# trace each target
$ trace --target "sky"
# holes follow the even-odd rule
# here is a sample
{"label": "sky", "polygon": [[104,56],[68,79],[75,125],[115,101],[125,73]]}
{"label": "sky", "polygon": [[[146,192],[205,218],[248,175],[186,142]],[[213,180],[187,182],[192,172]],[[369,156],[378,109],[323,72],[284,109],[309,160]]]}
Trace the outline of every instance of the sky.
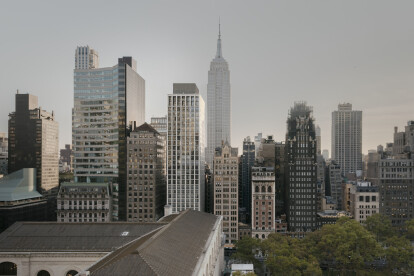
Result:
{"label": "sky", "polygon": [[195,82],[205,99],[209,66],[216,53],[219,16],[221,21],[223,57],[229,62],[232,99],[232,146],[240,147],[245,136],[254,137],[258,132],[274,136],[277,141],[285,140],[287,112],[295,101],[305,101],[313,107],[315,121],[321,128],[323,149],[331,149],[331,115],[339,103],[351,102],[354,109],[363,111],[363,153],[392,141],[394,125],[402,129],[414,116],[414,6],[414,1],[351,0],[345,1],[229,1],[165,0],[161,1],[15,1],[2,0],[0,7],[0,132],[7,132],[8,114],[14,111],[15,92],[37,94],[41,108],[54,112],[60,128],[60,147],[71,143],[71,109],[73,105],[73,77],[75,47],[88,45],[99,52],[100,67],[114,66],[120,56],[133,56],[137,61],[137,71],[146,81],[146,121],[153,116],[164,116],[167,112],[167,94],[172,93],[172,83]]}

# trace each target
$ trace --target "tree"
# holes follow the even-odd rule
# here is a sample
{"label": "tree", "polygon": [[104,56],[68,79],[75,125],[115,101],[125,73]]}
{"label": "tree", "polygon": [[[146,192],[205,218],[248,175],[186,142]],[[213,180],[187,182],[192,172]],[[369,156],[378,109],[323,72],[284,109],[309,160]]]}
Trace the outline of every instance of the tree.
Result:
{"label": "tree", "polygon": [[324,225],[321,229],[310,234],[305,238],[304,242],[307,248],[307,252],[316,256],[321,264],[336,268],[341,271],[357,271],[364,268],[366,263],[371,261],[383,255],[383,250],[379,243],[375,240],[374,236],[356,221],[343,216],[338,220],[336,224],[328,225]]}
{"label": "tree", "polygon": [[302,240],[295,239],[275,233],[269,235],[267,240],[264,240],[261,245],[261,249],[266,258],[265,264],[270,271],[272,275],[323,275],[317,260],[314,256],[308,253],[304,245]]}
{"label": "tree", "polygon": [[414,264],[413,259],[414,255],[413,248],[409,240],[404,237],[393,236],[387,239],[384,243],[385,247],[386,247],[385,251],[387,263],[387,267],[391,270],[397,270],[401,272],[406,272],[410,271],[414,268]]}
{"label": "tree", "polygon": [[247,263],[251,263],[253,264],[255,268],[260,266],[260,262],[255,258],[255,254],[259,249],[261,241],[259,239],[255,239],[250,237],[243,237],[243,239],[236,242],[236,252],[232,256],[233,259],[236,259]]}
{"label": "tree", "polygon": [[414,240],[414,219],[412,219],[406,222],[406,230],[407,228],[406,236],[410,241]]}
{"label": "tree", "polygon": [[374,215],[367,217],[366,224],[366,229],[372,233],[373,233],[376,238],[377,241],[383,241],[390,237],[394,235],[395,232],[394,232],[392,227],[391,220],[386,216],[382,214],[374,214]]}
{"label": "tree", "polygon": [[242,272],[238,271],[235,272],[230,275],[233,276],[258,276],[253,272],[248,272],[243,274]]}

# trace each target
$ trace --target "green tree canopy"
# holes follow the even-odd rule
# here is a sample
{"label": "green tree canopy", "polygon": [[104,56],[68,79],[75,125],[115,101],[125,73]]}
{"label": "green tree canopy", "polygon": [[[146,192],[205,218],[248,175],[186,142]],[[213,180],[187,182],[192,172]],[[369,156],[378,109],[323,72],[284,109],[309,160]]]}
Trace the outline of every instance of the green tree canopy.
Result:
{"label": "green tree canopy", "polygon": [[372,233],[373,233],[377,241],[383,241],[392,236],[396,233],[395,232],[392,227],[391,220],[386,216],[382,214],[374,214],[374,215],[367,217],[366,224],[366,229]]}

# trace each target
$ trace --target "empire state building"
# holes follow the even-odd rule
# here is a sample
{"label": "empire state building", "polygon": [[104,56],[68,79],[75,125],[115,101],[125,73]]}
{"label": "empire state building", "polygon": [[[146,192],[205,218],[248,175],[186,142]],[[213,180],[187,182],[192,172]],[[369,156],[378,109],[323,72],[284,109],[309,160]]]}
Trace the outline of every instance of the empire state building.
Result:
{"label": "empire state building", "polygon": [[219,25],[219,33],[217,43],[217,50],[215,58],[211,62],[208,74],[207,97],[207,139],[206,162],[211,166],[212,166],[215,149],[222,146],[222,141],[231,143],[231,102],[230,79],[230,73],[227,61],[223,58],[222,53],[220,23]]}

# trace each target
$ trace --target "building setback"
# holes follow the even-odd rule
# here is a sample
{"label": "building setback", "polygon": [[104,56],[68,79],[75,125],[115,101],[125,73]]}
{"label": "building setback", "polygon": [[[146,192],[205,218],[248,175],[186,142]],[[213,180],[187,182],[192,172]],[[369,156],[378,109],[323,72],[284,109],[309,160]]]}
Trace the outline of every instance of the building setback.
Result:
{"label": "building setback", "polygon": [[206,161],[211,167],[212,165],[216,147],[221,147],[222,142],[228,141],[231,142],[231,101],[230,78],[230,73],[228,63],[222,56],[221,37],[220,26],[219,29],[219,34],[217,42],[217,50],[215,58],[210,62],[210,69],[208,73],[207,98],[207,140]]}
{"label": "building setback", "polygon": [[231,148],[227,142],[221,147],[216,149],[214,160],[214,214],[223,217],[223,232],[226,236],[226,243],[233,244],[238,240],[238,148]]}
{"label": "building setback", "polygon": [[165,137],[148,124],[144,124],[136,128],[132,131],[127,139],[128,143],[127,145],[128,159],[127,163],[128,175],[127,181],[128,191],[127,221],[150,222],[154,222],[163,216],[163,212],[166,201],[166,189],[165,144]]}
{"label": "building setback", "polygon": [[205,211],[204,201],[205,183],[205,107],[204,102],[195,83],[173,83],[173,94],[168,94],[168,126],[167,149],[167,204],[171,206],[173,213],[178,213],[189,208],[200,211]]}
{"label": "building setback", "polygon": [[[74,153],[73,166],[75,182],[98,183],[112,183],[114,190],[114,220],[126,220],[126,164],[127,160],[126,141],[130,127],[134,121],[138,126],[145,122],[145,81],[136,71],[136,61],[129,57],[118,58],[118,63],[112,67],[98,68],[97,62],[87,67],[77,67],[77,61],[75,57],[74,84],[74,103],[72,129],[73,153]],[[82,47],[77,47],[76,54]]]}
{"label": "building setback", "polygon": [[335,160],[340,165],[342,174],[345,175],[348,173],[355,173],[358,171],[362,171],[362,111],[358,111],[352,110],[352,104],[348,103],[338,104],[338,110],[332,112],[332,122],[331,153],[331,159]]}
{"label": "building setback", "polygon": [[167,116],[163,116],[165,117],[153,117],[152,116],[150,125],[157,131],[162,135],[167,136],[167,125],[168,127],[167,120]]}
{"label": "building setback", "polygon": [[288,223],[289,232],[306,232],[316,230],[317,225],[316,221],[317,205],[317,148],[316,143],[314,119],[312,115],[312,108],[304,102],[295,102],[294,107],[290,109],[290,113],[287,122],[287,128],[285,153],[288,205],[287,217]]}
{"label": "building setback", "polygon": [[16,102],[15,112],[9,113],[9,129],[8,154],[9,152],[8,166],[9,174],[24,168],[36,168],[36,174],[37,191],[43,194],[48,193],[58,186],[59,180],[59,174],[58,170],[59,166],[58,129],[58,124],[55,120],[54,113],[50,113],[43,110],[38,106],[38,99],[35,95],[17,93],[15,96]]}

